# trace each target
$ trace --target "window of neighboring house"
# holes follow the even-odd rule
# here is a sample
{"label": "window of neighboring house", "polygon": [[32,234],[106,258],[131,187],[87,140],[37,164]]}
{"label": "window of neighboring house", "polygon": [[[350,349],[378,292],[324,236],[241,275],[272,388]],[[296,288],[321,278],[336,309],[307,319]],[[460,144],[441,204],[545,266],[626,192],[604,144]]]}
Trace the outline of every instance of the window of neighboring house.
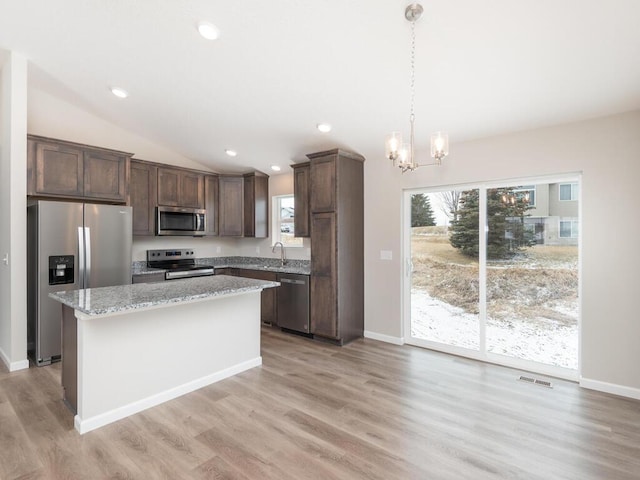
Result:
{"label": "window of neighboring house", "polygon": [[526,186],[519,186],[513,189],[514,193],[518,199],[525,199],[527,194],[529,199],[528,205],[532,207],[536,206],[536,185],[528,185]]}
{"label": "window of neighboring house", "polygon": [[273,196],[272,233],[273,244],[280,241],[286,247],[303,247],[303,239],[300,237],[294,237],[294,195]]}
{"label": "window of neighboring house", "polygon": [[563,183],[559,185],[559,201],[574,201],[578,200],[578,183]]}
{"label": "window of neighboring house", "polygon": [[566,220],[560,220],[560,238],[578,238],[578,220],[568,219]]}

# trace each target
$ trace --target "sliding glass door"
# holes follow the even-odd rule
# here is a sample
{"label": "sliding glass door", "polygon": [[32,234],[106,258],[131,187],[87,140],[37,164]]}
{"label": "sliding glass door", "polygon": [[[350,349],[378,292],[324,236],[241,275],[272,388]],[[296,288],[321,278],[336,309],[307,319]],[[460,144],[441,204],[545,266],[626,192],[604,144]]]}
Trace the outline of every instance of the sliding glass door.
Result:
{"label": "sliding glass door", "polygon": [[409,191],[405,193],[405,330],[408,343],[566,378],[577,378],[578,369],[579,283],[579,178],[569,177],[433,190]]}
{"label": "sliding glass door", "polygon": [[[457,218],[457,210],[462,201],[463,192],[455,190],[441,192],[413,193],[409,195],[411,210],[410,214],[411,284],[410,294],[411,314],[411,337],[421,341],[437,343],[445,346],[479,350],[479,264],[477,252],[468,256],[452,246],[450,230],[451,225]],[[469,226],[469,235],[478,238],[478,223]]]}

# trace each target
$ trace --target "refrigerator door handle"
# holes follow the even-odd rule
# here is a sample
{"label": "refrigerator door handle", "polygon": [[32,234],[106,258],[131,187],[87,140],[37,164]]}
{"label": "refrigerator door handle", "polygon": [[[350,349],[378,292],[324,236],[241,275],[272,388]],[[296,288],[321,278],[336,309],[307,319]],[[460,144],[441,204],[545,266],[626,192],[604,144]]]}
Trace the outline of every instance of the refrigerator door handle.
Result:
{"label": "refrigerator door handle", "polygon": [[78,227],[78,258],[77,279],[80,283],[81,288],[84,288],[85,256],[84,227]]}
{"label": "refrigerator door handle", "polygon": [[85,262],[86,266],[85,271],[85,288],[91,288],[91,248],[90,227],[84,227],[85,233],[85,253],[86,257]]}

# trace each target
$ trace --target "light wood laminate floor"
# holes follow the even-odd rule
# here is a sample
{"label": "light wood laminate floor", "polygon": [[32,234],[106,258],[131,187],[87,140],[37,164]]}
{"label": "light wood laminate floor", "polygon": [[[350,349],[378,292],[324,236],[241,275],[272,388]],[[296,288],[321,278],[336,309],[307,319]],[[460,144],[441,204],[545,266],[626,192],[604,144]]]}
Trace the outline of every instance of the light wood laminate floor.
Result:
{"label": "light wood laminate floor", "polygon": [[555,380],[553,390],[517,381],[518,371],[407,346],[399,347],[363,338],[343,347],[337,347],[263,328],[262,351],[264,365],[82,436],[73,429],[73,417],[61,401],[60,364],[10,373],[0,369],[0,479],[126,479],[385,479],[640,479],[640,402],[582,389],[573,383]]}

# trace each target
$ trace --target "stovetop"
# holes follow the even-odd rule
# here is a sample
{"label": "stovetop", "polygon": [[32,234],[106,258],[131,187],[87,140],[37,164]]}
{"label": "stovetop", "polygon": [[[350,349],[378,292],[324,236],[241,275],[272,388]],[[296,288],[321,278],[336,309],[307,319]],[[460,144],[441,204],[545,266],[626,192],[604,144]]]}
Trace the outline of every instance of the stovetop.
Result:
{"label": "stovetop", "polygon": [[195,251],[187,249],[174,249],[170,250],[147,250],[147,265],[151,268],[159,268],[174,271],[192,271],[208,269],[213,269],[214,267],[210,265],[196,265],[195,260]]}

